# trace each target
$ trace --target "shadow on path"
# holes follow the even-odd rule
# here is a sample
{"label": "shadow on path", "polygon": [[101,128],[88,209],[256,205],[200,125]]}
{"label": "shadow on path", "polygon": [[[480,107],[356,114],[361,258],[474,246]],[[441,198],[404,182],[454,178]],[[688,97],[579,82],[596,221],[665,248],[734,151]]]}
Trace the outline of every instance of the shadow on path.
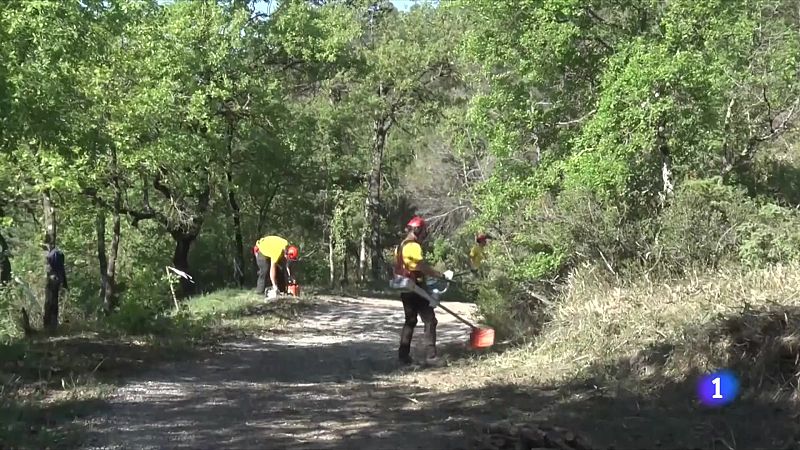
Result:
{"label": "shadow on path", "polygon": [[[787,397],[777,398],[754,391],[726,408],[714,409],[699,407],[694,390],[697,374],[688,374],[683,382],[664,382],[645,395],[613,390],[608,380],[577,377],[570,385],[529,388],[490,382],[481,387],[448,392],[423,388],[415,383],[415,368],[401,368],[396,362],[396,344],[402,313],[396,300],[324,298],[289,334],[225,344],[216,355],[197,361],[167,365],[118,390],[110,415],[98,416],[85,425],[91,428],[89,448],[162,449],[443,449],[514,449],[514,443],[478,444],[481,424],[508,418],[530,424],[567,427],[597,444],[594,448],[637,449],[798,449],[797,405]],[[788,344],[800,322],[800,311],[759,311],[709,325],[704,335],[731,337],[731,367],[745,374],[745,363],[765,368],[786,368],[774,363],[796,350]],[[674,348],[674,343],[661,342],[643,350],[639,356],[589,368],[587,375],[611,373],[637,381],[631,360],[664,365]],[[464,340],[469,330],[445,315],[440,314],[440,343],[453,346],[445,352],[455,359],[465,354],[458,344]],[[767,346],[743,348],[740,336],[749,336],[753,329]],[[467,305],[453,306],[468,315]],[[757,378],[743,379],[745,387]]]}
{"label": "shadow on path", "polygon": [[[110,413],[89,420],[88,448],[193,448],[240,448],[244,449],[285,448],[411,449],[426,448],[463,448],[463,435],[456,421],[424,408],[429,392],[411,385],[403,387],[393,380],[392,374],[424,369],[403,367],[396,361],[399,332],[404,317],[399,300],[324,298],[287,334],[222,344],[217,353],[202,360],[170,364],[148,373],[120,389],[113,399]],[[466,353],[460,349],[470,330],[445,314],[439,313],[438,341],[445,357],[457,358]],[[459,312],[469,314],[472,305],[460,305]],[[415,353],[421,356],[422,348],[415,348]],[[421,321],[416,332],[421,332]]]}

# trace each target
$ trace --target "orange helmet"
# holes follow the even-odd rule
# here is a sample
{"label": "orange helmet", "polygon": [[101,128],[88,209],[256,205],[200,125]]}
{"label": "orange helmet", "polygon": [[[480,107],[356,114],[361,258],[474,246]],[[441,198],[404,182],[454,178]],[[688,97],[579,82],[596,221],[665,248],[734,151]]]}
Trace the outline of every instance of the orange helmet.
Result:
{"label": "orange helmet", "polygon": [[294,261],[298,259],[299,254],[299,250],[296,246],[292,245],[288,247],[286,252],[287,254],[288,259]]}

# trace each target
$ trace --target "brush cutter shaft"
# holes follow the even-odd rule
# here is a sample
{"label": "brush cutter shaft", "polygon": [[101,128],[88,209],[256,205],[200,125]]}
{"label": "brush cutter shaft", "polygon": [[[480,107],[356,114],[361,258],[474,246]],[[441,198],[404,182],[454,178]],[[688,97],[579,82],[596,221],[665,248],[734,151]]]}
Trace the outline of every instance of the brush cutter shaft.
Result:
{"label": "brush cutter shaft", "polygon": [[450,314],[463,323],[467,325],[473,329],[474,329],[478,328],[465,319],[461,317],[443,305],[439,304],[438,306]]}
{"label": "brush cutter shaft", "polygon": [[[438,301],[438,297],[445,292],[446,292],[450,284],[459,284],[451,280],[435,278],[438,280],[447,283],[447,287],[443,290],[438,290],[438,294],[436,296],[436,300],[437,306],[441,308],[450,314],[463,323],[467,325],[473,329],[477,329],[477,327],[465,319],[461,317],[440,303]],[[426,298],[430,298],[432,294],[418,286],[415,286],[415,291],[420,295]]]}
{"label": "brush cutter shaft", "polygon": [[435,279],[446,283],[446,287],[442,290],[438,289],[435,282],[427,284],[433,292],[428,292],[415,284],[413,289],[421,296],[435,301],[438,306],[461,322],[465,324],[471,328],[469,343],[470,347],[474,349],[482,349],[490,347],[494,344],[494,338],[495,334],[494,329],[487,327],[479,328],[438,302],[438,298],[445,292],[451,284],[460,285],[451,280],[437,278]]}

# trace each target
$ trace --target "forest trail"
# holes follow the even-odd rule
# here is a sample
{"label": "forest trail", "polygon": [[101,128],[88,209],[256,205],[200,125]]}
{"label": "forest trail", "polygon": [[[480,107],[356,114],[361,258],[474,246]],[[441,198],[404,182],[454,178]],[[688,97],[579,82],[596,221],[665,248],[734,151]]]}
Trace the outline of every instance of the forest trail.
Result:
{"label": "forest trail", "polygon": [[[130,381],[112,396],[110,409],[88,420],[87,449],[278,449],[283,448],[346,449],[447,449],[466,448],[464,417],[459,417],[459,401],[449,406],[440,398],[398,374],[427,369],[418,366],[404,367],[397,361],[397,347],[404,314],[399,300],[321,296],[314,299],[314,306],[285,332],[237,342],[224,342],[214,356],[200,360],[178,362],[162,366]],[[444,357],[457,357],[469,334],[469,328],[437,308],[439,348]],[[422,360],[422,321],[415,330],[412,350],[417,361]],[[455,312],[470,317],[474,312],[474,304],[447,303]]]}
{"label": "forest trail", "polygon": [[[171,362],[134,375],[108,399],[109,406],[76,423],[83,431],[83,450],[140,449],[255,449],[502,450],[518,448],[514,433],[498,424],[510,422],[546,429],[572,430],[584,439],[578,448],[630,450],[656,448],[660,450],[737,448],[799,450],[797,428],[788,409],[770,402],[742,401],[722,411],[697,407],[693,402],[694,379],[664,385],[654,397],[614,391],[584,379],[561,385],[519,384],[488,366],[492,359],[465,360],[471,352],[464,350],[470,329],[443,311],[437,309],[439,354],[456,364],[442,368],[406,367],[396,360],[403,311],[399,300],[318,296],[304,303],[302,314],[288,326],[259,337],[221,342],[201,357]],[[413,351],[417,362],[423,358],[421,321],[414,332]],[[459,315],[475,317],[473,304],[446,302]],[[577,448],[538,443],[529,448]]]}

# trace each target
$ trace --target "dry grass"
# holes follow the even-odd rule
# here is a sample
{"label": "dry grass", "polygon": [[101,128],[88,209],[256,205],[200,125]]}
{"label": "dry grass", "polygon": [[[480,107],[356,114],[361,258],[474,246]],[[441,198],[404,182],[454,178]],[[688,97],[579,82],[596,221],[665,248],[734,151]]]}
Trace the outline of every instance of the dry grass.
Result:
{"label": "dry grass", "polygon": [[587,380],[623,388],[629,391],[642,393],[668,382],[680,382],[695,373],[722,367],[739,367],[755,388],[771,384],[770,394],[797,391],[797,375],[800,371],[800,265],[779,265],[759,270],[731,269],[703,275],[693,274],[683,279],[657,284],[642,281],[623,286],[615,285],[591,267],[583,267],[570,279],[564,297],[552,307],[551,319],[535,342],[526,347],[477,357],[419,380],[452,390],[494,383],[507,383],[521,385],[560,385],[578,380]]}

